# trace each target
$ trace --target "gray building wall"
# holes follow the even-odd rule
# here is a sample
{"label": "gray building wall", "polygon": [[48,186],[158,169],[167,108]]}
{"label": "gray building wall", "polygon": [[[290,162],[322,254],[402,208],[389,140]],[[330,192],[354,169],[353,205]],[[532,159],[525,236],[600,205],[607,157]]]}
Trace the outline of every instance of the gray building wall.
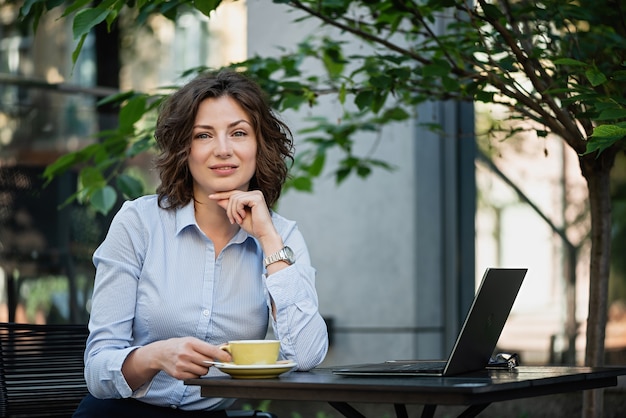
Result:
{"label": "gray building wall", "polygon": [[[402,358],[430,358],[447,356],[474,292],[474,211],[475,201],[473,121],[473,107],[454,103],[428,103],[418,107],[419,120],[385,128],[375,154],[398,168],[393,172],[377,171],[365,179],[351,178],[337,187],[332,176],[324,175],[316,184],[313,194],[289,192],[280,200],[279,213],[296,221],[307,241],[313,262],[318,271],[317,282],[321,313],[332,321],[332,345],[324,365],[355,363]],[[289,8],[261,0],[248,0],[248,56],[278,54],[278,47],[290,48],[312,31],[318,30],[315,21],[294,23],[295,13],[285,13]],[[304,117],[320,112],[328,116],[340,114],[338,105],[330,100],[321,108],[307,109],[298,114],[283,114],[284,118],[295,133],[297,150],[297,130],[305,126]],[[418,126],[420,121],[441,122],[447,132],[440,136]],[[364,136],[359,142],[362,151],[369,150],[377,138]]]}

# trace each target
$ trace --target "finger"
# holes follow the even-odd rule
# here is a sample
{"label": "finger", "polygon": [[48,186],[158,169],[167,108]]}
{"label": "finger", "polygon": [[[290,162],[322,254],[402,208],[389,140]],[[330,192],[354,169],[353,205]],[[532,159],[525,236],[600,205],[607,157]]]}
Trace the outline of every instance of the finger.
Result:
{"label": "finger", "polygon": [[227,361],[231,360],[230,355],[225,349],[221,348],[227,344],[227,342],[217,346],[202,340],[196,340],[195,352],[196,351],[201,354],[205,357],[214,359],[227,360]]}
{"label": "finger", "polygon": [[239,224],[241,224],[247,215],[249,210],[250,212],[252,207],[249,201],[247,200],[242,200],[237,203],[236,208],[237,220]]}
{"label": "finger", "polygon": [[232,191],[222,192],[218,192],[210,194],[208,197],[213,200],[228,200],[234,194],[238,192],[237,190],[230,190]]}
{"label": "finger", "polygon": [[189,360],[184,362],[177,362],[170,367],[164,370],[173,377],[177,379],[185,379],[185,378],[201,376],[208,372],[209,365],[199,360],[193,360]]}
{"label": "finger", "polygon": [[218,349],[214,356],[214,360],[222,362],[230,362],[232,361],[232,357],[229,353],[224,350]]}
{"label": "finger", "polygon": [[238,225],[243,222],[243,219],[246,215],[246,208],[249,203],[249,200],[244,193],[238,193],[231,196],[230,201],[229,207],[230,215]]}
{"label": "finger", "polygon": [[228,216],[231,222],[231,224],[234,223],[239,223],[239,220],[237,214],[237,200],[236,196],[231,196],[230,200],[229,198],[228,206],[226,210]]}
{"label": "finger", "polygon": [[211,365],[206,363],[201,364],[203,365],[195,365],[187,372],[195,376],[200,377],[206,375],[209,371]]}

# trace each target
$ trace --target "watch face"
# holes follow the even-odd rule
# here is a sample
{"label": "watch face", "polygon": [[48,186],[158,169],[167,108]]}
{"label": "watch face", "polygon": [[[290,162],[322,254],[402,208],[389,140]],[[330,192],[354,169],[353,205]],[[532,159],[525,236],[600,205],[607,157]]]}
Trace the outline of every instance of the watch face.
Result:
{"label": "watch face", "polygon": [[291,248],[287,246],[285,246],[284,249],[284,253],[287,258],[287,261],[290,263],[288,264],[293,264],[295,261],[295,255]]}

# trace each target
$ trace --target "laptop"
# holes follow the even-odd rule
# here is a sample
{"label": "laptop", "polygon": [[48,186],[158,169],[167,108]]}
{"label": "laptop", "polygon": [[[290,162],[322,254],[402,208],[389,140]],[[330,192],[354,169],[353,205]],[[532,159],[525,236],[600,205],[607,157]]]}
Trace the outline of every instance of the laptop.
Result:
{"label": "laptop", "polygon": [[485,272],[482,281],[451,352],[447,360],[390,360],[385,362],[337,367],[333,369],[333,374],[348,376],[451,376],[484,369],[488,366],[490,360],[527,271],[527,268],[488,268]]}

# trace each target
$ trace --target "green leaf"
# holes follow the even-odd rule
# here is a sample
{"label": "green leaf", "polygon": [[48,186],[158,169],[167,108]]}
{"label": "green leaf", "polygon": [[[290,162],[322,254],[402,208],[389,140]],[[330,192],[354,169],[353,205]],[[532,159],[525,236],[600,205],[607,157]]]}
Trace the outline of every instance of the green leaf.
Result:
{"label": "green leaf", "polygon": [[392,78],[385,74],[380,75],[372,76],[369,81],[370,85],[378,89],[387,89],[391,87],[393,83],[393,82]]}
{"label": "green leaf", "polygon": [[354,100],[355,103],[359,109],[360,110],[362,110],[367,109],[371,107],[374,100],[374,95],[372,91],[368,90],[364,91],[362,91],[358,93]]}
{"label": "green leaf", "polygon": [[606,149],[610,147],[615,143],[626,138],[626,126],[610,125],[601,125],[594,128],[593,133],[587,142],[584,155],[598,151],[598,155]]}
{"label": "green leaf", "polygon": [[285,94],[281,102],[281,110],[290,109],[297,109],[303,104],[307,102],[307,97],[301,94],[297,95],[293,94]]}
{"label": "green leaf", "polygon": [[80,155],[77,153],[70,153],[61,156],[54,162],[46,167],[43,174],[44,177],[48,182],[53,180],[55,176],[57,176],[63,173],[80,161]]}
{"label": "green leaf", "polygon": [[445,76],[449,74],[451,69],[450,65],[446,62],[441,61],[426,65],[422,69],[422,73],[424,77],[432,76],[441,77]]}
{"label": "green leaf", "polygon": [[382,91],[375,95],[373,97],[372,105],[370,110],[374,113],[378,113],[385,103],[386,97],[386,92]]}
{"label": "green leaf", "polygon": [[55,177],[62,174],[71,168],[76,166],[77,164],[86,162],[97,152],[100,147],[99,143],[89,145],[81,150],[63,155],[54,162],[47,166],[43,173],[44,179],[45,177],[49,183]]}
{"label": "green leaf", "polygon": [[338,94],[339,101],[341,104],[345,104],[346,96],[347,92],[346,85],[345,83],[342,83]]}
{"label": "green leaf", "polygon": [[491,19],[496,20],[502,17],[503,17],[503,15],[501,11],[495,6],[491,4],[487,3],[486,2],[483,6],[483,10],[486,16],[490,18]]}
{"label": "green leaf", "polygon": [[341,184],[349,175],[352,169],[351,167],[342,167],[336,171],[335,180],[336,180],[336,184]]}
{"label": "green leaf", "polygon": [[475,95],[475,100],[478,101],[482,102],[489,103],[493,102],[494,94],[495,93],[491,92],[482,90],[481,91],[477,91]]}
{"label": "green leaf", "polygon": [[408,119],[410,116],[405,110],[399,107],[396,107],[392,108],[385,111],[383,116],[384,120],[389,120],[402,121]]}
{"label": "green leaf", "polygon": [[294,178],[291,182],[292,187],[293,187],[297,190],[307,192],[311,192],[313,189],[313,184],[311,178],[302,176],[300,177]]}
{"label": "green leaf", "polygon": [[322,60],[327,71],[330,76],[334,78],[338,76],[342,73],[345,66],[345,60],[343,57],[341,49],[338,44],[329,44],[323,49]]}
{"label": "green leaf", "polygon": [[593,138],[599,140],[609,140],[614,142],[625,137],[626,135],[626,128],[615,125],[610,125],[606,124],[595,127],[591,136]]}
{"label": "green leaf", "polygon": [[308,168],[308,170],[307,170],[312,177],[316,177],[320,175],[324,167],[326,159],[326,154],[324,153],[319,153],[315,158],[312,163]]}
{"label": "green leaf", "polygon": [[606,82],[607,80],[606,76],[601,72],[597,69],[593,68],[585,71],[585,74],[588,80],[591,84],[594,88],[595,87],[602,84]]}
{"label": "green leaf", "polygon": [[85,167],[80,171],[79,180],[82,187],[88,189],[96,189],[104,186],[106,183],[103,176],[101,171],[94,167]]}
{"label": "green leaf", "polygon": [[[92,0],[75,0],[77,1],[73,1],[64,9],[62,17],[63,16],[64,17],[68,16],[72,14],[78,10],[92,3]],[[49,5],[48,4],[48,9],[50,9]],[[63,1],[60,2],[63,3]]]}
{"label": "green leaf", "polygon": [[105,187],[95,190],[92,195],[90,200],[91,206],[104,215],[108,214],[115,204],[117,200],[117,194],[114,188],[110,186],[106,185]]}
{"label": "green leaf", "polygon": [[72,54],[72,64],[76,64],[84,43],[86,39],[87,35],[85,33],[80,39]]}
{"label": "green leaf", "polygon": [[442,77],[442,84],[446,91],[451,92],[456,92],[461,90],[458,80],[447,76],[443,76],[445,77]]}
{"label": "green leaf", "polygon": [[129,145],[126,150],[126,157],[132,158],[138,155],[151,149],[155,147],[155,141],[154,137],[151,132],[146,132],[142,135],[139,135],[138,139],[130,144]]}
{"label": "green leaf", "polygon": [[506,56],[499,60],[498,62],[501,68],[507,71],[514,71],[518,61],[515,57],[508,55],[506,55]]}
{"label": "green leaf", "polygon": [[26,16],[30,14],[31,10],[32,7],[38,3],[45,2],[45,0],[25,0],[20,10],[20,15],[22,16]]}
{"label": "green leaf", "polygon": [[142,118],[145,113],[147,100],[146,97],[142,95],[143,96],[136,96],[129,100],[121,109],[119,113],[119,123],[121,131],[132,132],[133,125]]}
{"label": "green leaf", "polygon": [[110,12],[109,10],[97,8],[87,8],[78,12],[74,18],[73,25],[73,33],[74,39],[78,39],[89,33],[93,27],[102,22],[106,19]]}
{"label": "green leaf", "polygon": [[583,155],[589,154],[593,153],[597,151],[598,155],[606,149],[612,146],[617,140],[604,138],[602,139],[591,139],[587,142],[586,146],[586,150]]}
{"label": "green leaf", "polygon": [[178,14],[178,7],[186,3],[187,2],[171,1],[163,1],[159,3],[154,3],[160,5],[157,9],[160,14],[172,21],[176,21]]}
{"label": "green leaf", "polygon": [[453,7],[456,5],[455,0],[432,0],[428,1],[429,6],[430,5],[441,7]]}
{"label": "green leaf", "polygon": [[368,164],[372,166],[382,168],[388,171],[392,171],[396,170],[397,167],[393,166],[386,162],[381,160],[369,159]]}
{"label": "green leaf", "polygon": [[123,195],[130,199],[134,199],[143,195],[144,193],[144,188],[142,182],[137,179],[136,178],[126,174],[122,174],[117,177],[116,181],[116,185]]}
{"label": "green leaf", "polygon": [[107,104],[116,103],[120,103],[130,99],[136,94],[133,90],[130,91],[120,92],[103,98],[98,101],[96,105],[101,106]]}
{"label": "green leaf", "polygon": [[221,2],[221,0],[195,0],[193,3],[195,8],[203,14],[208,17],[209,17],[211,12],[215,10],[219,5]]}
{"label": "green leaf", "polygon": [[117,133],[108,137],[101,143],[97,153],[93,156],[94,161],[99,164],[111,165],[114,159],[118,159],[124,156],[128,146],[129,137],[125,135]]}
{"label": "green leaf", "polygon": [[358,165],[357,168],[357,175],[362,178],[365,178],[369,176],[371,172],[371,168],[365,165]]}
{"label": "green leaf", "polygon": [[568,58],[560,58],[553,61],[555,65],[574,66],[587,66],[587,64],[583,62],[574,59]]}
{"label": "green leaf", "polygon": [[607,109],[602,111],[599,116],[599,117],[594,120],[598,121],[617,120],[626,118],[626,109],[622,108],[610,108],[612,109]]}

